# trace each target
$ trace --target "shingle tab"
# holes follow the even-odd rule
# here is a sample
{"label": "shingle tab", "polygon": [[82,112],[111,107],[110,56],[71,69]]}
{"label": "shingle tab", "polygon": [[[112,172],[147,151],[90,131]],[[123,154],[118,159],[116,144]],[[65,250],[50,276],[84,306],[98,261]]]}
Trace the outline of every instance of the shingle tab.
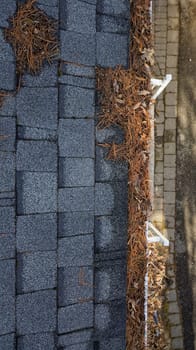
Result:
{"label": "shingle tab", "polygon": [[75,212],[82,211],[90,211],[94,210],[94,187],[69,187],[71,188],[67,188],[59,189],[58,200],[58,211],[61,212],[68,212],[73,211],[71,212],[77,211]]}
{"label": "shingle tab", "polygon": [[59,186],[62,187],[69,187],[74,186],[72,187],[83,186],[93,186],[94,184],[94,160],[91,158],[60,158],[59,163]]}
{"label": "shingle tab", "polygon": [[17,135],[18,139],[29,140],[46,140],[51,141],[53,142],[57,140],[57,133],[55,130],[36,128],[34,128],[22,126],[18,126],[17,131]]}
{"label": "shingle tab", "polygon": [[91,341],[91,343],[87,343],[77,344],[66,347],[67,350],[94,350],[94,345]]}
{"label": "shingle tab", "polygon": [[1,8],[0,23],[0,27],[8,27],[8,18],[15,14],[16,8],[16,1],[14,0],[1,0]]}
{"label": "shingle tab", "polygon": [[6,259],[13,258],[15,255],[15,235],[9,234],[0,234],[0,259]]}
{"label": "shingle tab", "polygon": [[7,334],[3,336],[0,336],[0,349],[5,350],[15,350],[15,334],[13,333],[11,334]]}
{"label": "shingle tab", "polygon": [[15,295],[15,262],[12,258],[12,260],[4,260],[0,261],[0,295]]}
{"label": "shingle tab", "polygon": [[114,191],[111,185],[107,183],[96,183],[95,188],[95,214],[98,215],[111,215],[114,209],[115,200],[114,195]]}
{"label": "shingle tab", "polygon": [[1,76],[0,85],[0,89],[5,90],[14,90],[15,88],[16,82],[15,65],[14,63],[7,61],[0,61],[0,68]]}
{"label": "shingle tab", "polygon": [[53,63],[52,65],[46,64],[43,66],[39,74],[34,75],[30,74],[24,74],[23,79],[23,86],[32,87],[48,87],[55,86],[57,83],[57,63]]}
{"label": "shingle tab", "polygon": [[58,330],[59,334],[65,333],[82,329],[92,327],[93,325],[93,303],[91,302],[85,302],[87,303],[77,304],[73,305],[62,308],[59,309],[58,314]]}
{"label": "shingle tab", "polygon": [[79,331],[75,331],[75,332],[62,335],[61,334],[58,338],[58,344],[60,347],[63,346],[68,346],[74,344],[80,344],[86,342],[90,342],[93,338],[93,329],[86,329]]}
{"label": "shingle tab", "polygon": [[97,303],[111,301],[109,300],[126,299],[126,260],[122,259],[124,260],[110,261],[106,262],[102,262],[96,265],[95,272],[95,300]]}
{"label": "shingle tab", "polygon": [[126,35],[117,34],[111,33],[97,32],[96,36],[97,40],[97,64],[104,67],[114,67],[117,65],[121,65],[127,67],[128,61],[128,36]]}
{"label": "shingle tab", "polygon": [[127,244],[127,216],[125,215],[122,216],[118,215],[119,216],[116,215],[112,216],[106,216],[96,217],[95,222],[95,251],[98,253],[102,252],[122,250],[126,250]]}
{"label": "shingle tab", "polygon": [[79,64],[94,66],[96,62],[96,57],[95,36],[94,34],[78,33],[71,31],[67,31],[61,30],[60,32],[61,50],[61,59],[62,59],[69,62],[81,63]]}
{"label": "shingle tab", "polygon": [[51,212],[55,212],[57,207],[57,202],[56,204],[57,196],[57,175],[54,173],[33,173],[28,172],[24,173],[17,173],[17,189],[18,197],[17,195],[18,207],[18,214],[46,213]]}
{"label": "shingle tab", "polygon": [[59,269],[58,282],[58,289],[59,293],[58,296],[59,306],[64,306],[81,302],[87,301],[93,298],[93,267],[67,267]]}
{"label": "shingle tab", "polygon": [[56,273],[57,267],[56,256],[56,252],[52,251],[50,252],[39,252],[20,254],[17,261],[17,287],[19,293],[25,292],[29,292],[38,290],[51,289],[56,286]]}
{"label": "shingle tab", "polygon": [[108,32],[112,33],[125,34],[129,32],[129,19],[120,17],[117,17],[105,15],[101,14],[103,15],[97,15],[97,31],[100,32]]}
{"label": "shingle tab", "polygon": [[15,332],[15,297],[8,295],[4,294],[6,295],[1,295],[0,300],[0,335]]}
{"label": "shingle tab", "polygon": [[57,105],[58,101],[57,92],[57,88],[49,87],[51,88],[33,88],[25,87],[21,88],[17,96],[17,116],[19,125],[24,125],[34,127],[38,127],[50,129],[57,129]]}
{"label": "shingle tab", "polygon": [[0,154],[0,190],[1,192],[6,191],[14,191],[15,187],[15,154],[10,152],[3,152],[1,153]]}
{"label": "shingle tab", "polygon": [[29,215],[21,216],[17,217],[16,235],[17,243],[17,248],[18,252],[33,251],[55,250],[57,245],[57,219],[56,214],[52,213],[51,214]]}
{"label": "shingle tab", "polygon": [[0,234],[6,234],[15,233],[15,213],[14,208],[10,207],[4,207],[0,208]]}
{"label": "shingle tab", "polygon": [[58,232],[60,237],[71,236],[89,233],[92,233],[94,230],[94,214],[95,213],[87,211],[89,212],[77,212],[63,213],[59,213],[59,232]]}
{"label": "shingle tab", "polygon": [[58,267],[79,266],[92,265],[93,261],[93,250],[94,244],[93,239],[93,235],[84,235],[82,236],[72,237],[68,237],[60,239],[59,238],[58,251]]}
{"label": "shingle tab", "polygon": [[126,349],[126,340],[125,336],[123,337],[115,338],[115,337],[105,340],[101,340],[99,343],[99,350],[117,350],[122,349],[122,350]]}
{"label": "shingle tab", "polygon": [[55,144],[50,142],[44,141],[18,141],[17,146],[17,152],[16,163],[18,171],[43,171],[48,172],[53,171],[53,172],[57,170],[57,148]]}
{"label": "shingle tab", "polygon": [[[68,85],[64,86],[60,86],[60,117],[63,118],[70,118],[74,117],[79,118],[93,117],[95,112],[95,106],[94,108],[95,103],[94,98],[94,91],[92,90],[86,89],[79,87]],[[62,79],[64,78],[63,76]]]}
{"label": "shingle tab", "polygon": [[81,77],[95,78],[95,67],[85,66],[72,64],[70,63],[66,63],[62,62],[60,68],[60,69],[61,74],[66,74],[74,76]]}
{"label": "shingle tab", "polygon": [[94,124],[93,120],[81,120],[60,119],[59,124],[59,147],[60,157],[85,157],[94,158]]}
{"label": "shingle tab", "polygon": [[50,332],[55,331],[56,327],[56,294],[54,290],[47,291],[41,291],[17,296],[16,312],[17,314],[17,331],[18,335],[30,334],[44,332]]}
{"label": "shingle tab", "polygon": [[14,118],[6,117],[0,117],[0,151],[15,151],[15,147],[16,129],[16,125],[15,120]]}
{"label": "shingle tab", "polygon": [[38,334],[35,334],[23,336],[18,338],[17,349],[20,350],[54,350],[55,348],[54,334],[52,333],[42,333]]}
{"label": "shingle tab", "polygon": [[96,31],[96,6],[76,0],[74,2],[71,0],[66,0],[66,7],[64,0],[61,0],[60,5],[60,24],[61,28],[70,31],[82,33],[95,33]]}
{"label": "shingle tab", "polygon": [[121,16],[127,18],[129,18],[130,14],[130,1],[128,0],[121,0],[123,1],[115,0],[99,0],[97,3],[97,11],[101,13],[108,14],[106,15]]}

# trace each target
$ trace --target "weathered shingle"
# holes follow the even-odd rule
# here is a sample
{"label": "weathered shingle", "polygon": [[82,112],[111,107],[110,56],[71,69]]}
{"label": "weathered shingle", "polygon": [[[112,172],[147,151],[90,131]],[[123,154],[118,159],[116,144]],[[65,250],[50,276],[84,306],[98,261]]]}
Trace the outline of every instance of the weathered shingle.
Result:
{"label": "weathered shingle", "polygon": [[111,33],[97,32],[96,36],[97,40],[97,64],[104,67],[114,67],[117,65],[121,65],[126,67],[128,63],[128,36],[126,35],[117,34]]}
{"label": "weathered shingle", "polygon": [[0,300],[0,335],[6,334],[10,333],[15,332],[15,297],[8,295],[4,294],[6,295],[1,295]]}
{"label": "weathered shingle", "polygon": [[81,304],[77,304],[69,306],[63,308],[59,308],[58,313],[58,330],[59,334],[65,333],[91,327],[93,326],[93,303],[91,302],[85,302]]}
{"label": "weathered shingle", "polygon": [[11,260],[0,260],[0,295],[15,295],[15,260],[13,259],[9,259]]}
{"label": "weathered shingle", "polygon": [[6,117],[0,117],[0,150],[3,151],[15,151],[15,147],[16,129],[16,123],[14,118]]}
{"label": "weathered shingle", "polygon": [[15,335],[13,332],[12,334],[8,334],[1,336],[0,337],[0,349],[5,350],[15,350]]}
{"label": "weathered shingle", "polygon": [[6,191],[14,191],[15,187],[15,154],[10,152],[1,152],[0,155],[0,190],[1,192]]}
{"label": "weathered shingle", "polygon": [[17,343],[17,349],[20,350],[54,350],[55,348],[55,343],[54,334],[52,333],[41,333],[37,334],[33,334],[24,336],[18,338]]}
{"label": "weathered shingle", "polygon": [[85,212],[73,212],[59,213],[59,232],[58,232],[60,237],[71,236],[79,235],[81,234],[92,233],[94,230],[94,216],[93,212],[88,211],[88,212],[83,211]]}
{"label": "weathered shingle", "polygon": [[92,158],[60,158],[59,163],[59,186],[62,187],[66,187],[89,186],[93,186],[94,184],[94,162]]}

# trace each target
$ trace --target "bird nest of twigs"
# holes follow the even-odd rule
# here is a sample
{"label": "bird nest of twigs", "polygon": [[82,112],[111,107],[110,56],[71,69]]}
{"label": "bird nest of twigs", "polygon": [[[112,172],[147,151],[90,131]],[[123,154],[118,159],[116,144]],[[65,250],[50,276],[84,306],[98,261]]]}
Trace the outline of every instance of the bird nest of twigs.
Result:
{"label": "bird nest of twigs", "polygon": [[[25,4],[20,5],[15,15],[9,19],[10,27],[5,30],[5,38],[11,45],[13,47],[16,58],[16,73],[18,76],[18,86],[17,91],[20,87],[21,76],[26,72],[33,74],[39,73],[42,67],[45,62],[51,63],[57,56],[59,51],[58,47],[57,30],[57,23],[53,18],[48,17],[46,13],[36,6],[36,0],[28,0]],[[0,91],[0,107],[7,93],[4,91]]]}

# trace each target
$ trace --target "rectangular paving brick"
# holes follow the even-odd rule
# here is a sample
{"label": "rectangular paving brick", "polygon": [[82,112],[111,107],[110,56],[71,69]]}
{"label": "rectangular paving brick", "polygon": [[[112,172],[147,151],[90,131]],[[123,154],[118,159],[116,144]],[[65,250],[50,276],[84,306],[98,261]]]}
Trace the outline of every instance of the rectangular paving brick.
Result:
{"label": "rectangular paving brick", "polygon": [[8,27],[8,18],[15,14],[16,8],[16,1],[14,0],[1,0],[1,8],[0,23],[0,27]]}
{"label": "rectangular paving brick", "polygon": [[111,33],[97,32],[96,36],[97,42],[97,64],[104,67],[113,67],[117,65],[121,65],[126,67],[128,63],[128,35],[124,35]]}
{"label": "rectangular paving brick", "polygon": [[125,302],[119,301],[114,301],[110,303],[104,304],[97,304],[95,307],[95,339],[100,340],[105,339],[103,338],[118,337],[125,337],[126,317],[126,300],[123,301]]}
{"label": "rectangular paving brick", "polygon": [[8,295],[4,294],[6,295],[1,295],[0,300],[0,335],[6,334],[10,333],[15,332],[15,297]]}
{"label": "rectangular paving brick", "polygon": [[57,140],[57,133],[55,130],[36,128],[34,128],[22,126],[18,126],[17,131],[17,137],[19,141],[20,139],[27,140],[47,140],[53,142]]}
{"label": "rectangular paving brick", "polygon": [[93,117],[95,112],[95,106],[94,108],[95,103],[94,98],[94,91],[89,89],[85,89],[80,87],[76,87],[69,85],[65,85],[67,86],[60,86],[60,117],[63,118],[71,118],[73,117],[78,118]]}
{"label": "rectangular paving brick", "polygon": [[61,334],[58,338],[58,343],[59,347],[68,346],[74,344],[81,344],[85,342],[90,342],[93,338],[93,329],[84,329],[84,330],[72,332],[73,333],[69,333],[62,335]]}
{"label": "rectangular paving brick", "polygon": [[18,295],[17,299],[16,308],[17,331],[18,335],[32,334],[36,333],[45,332],[51,332],[55,331],[56,327],[56,292],[53,290],[46,291],[41,291],[33,293],[30,293],[22,295]]}
{"label": "rectangular paving brick", "polygon": [[34,127],[38,127],[50,129],[57,129],[57,106],[58,102],[57,93],[57,88],[33,88],[25,87],[20,90],[17,96],[17,116],[19,125],[24,125]]}
{"label": "rectangular paving brick", "polygon": [[0,259],[6,259],[13,258],[15,255],[15,235],[9,234],[0,234]]}
{"label": "rectangular paving brick", "polygon": [[82,235],[84,236],[70,237],[63,238],[59,240],[58,249],[58,267],[79,266],[92,265],[93,261],[93,248],[94,244],[93,235]]}
{"label": "rectangular paving brick", "polygon": [[15,154],[10,152],[1,152],[0,155],[0,190],[1,192],[6,191],[14,191],[15,187]]}
{"label": "rectangular paving brick", "polygon": [[0,208],[0,234],[6,234],[15,233],[15,213],[14,208],[8,207],[4,207]]}
{"label": "rectangular paving brick", "polygon": [[17,176],[17,202],[18,214],[25,214],[42,213],[55,212],[57,208],[57,177],[55,173],[33,173],[27,172],[25,173],[19,172]]}
{"label": "rectangular paving brick", "polygon": [[96,148],[96,181],[99,182],[107,181],[111,182],[112,181],[116,181],[127,180],[128,176],[128,166],[126,162],[124,160],[123,162],[119,161],[114,161],[106,159],[107,155],[107,150],[104,148],[100,146]]}
{"label": "rectangular paving brick", "polygon": [[14,63],[7,61],[0,61],[1,80],[0,81],[0,89],[10,91],[15,89],[16,84],[15,65]]}
{"label": "rectangular paving brick", "polygon": [[64,306],[91,300],[93,299],[93,288],[94,290],[93,281],[93,267],[67,267],[59,269],[58,278],[58,298],[59,306]]}
{"label": "rectangular paving brick", "polygon": [[90,211],[94,210],[94,187],[74,187],[72,188],[67,188],[59,189],[58,194],[58,211],[61,212],[71,212],[77,211],[75,212],[82,211]]}
{"label": "rectangular paving brick", "polygon": [[32,87],[49,87],[56,86],[57,82],[57,71],[58,67],[57,63],[53,63],[52,65],[46,64],[43,66],[39,74],[34,75],[30,74],[24,74],[23,79],[23,86]]}
{"label": "rectangular paving brick", "polygon": [[126,250],[127,240],[127,218],[125,215],[121,216],[117,215],[118,216],[106,216],[96,217],[95,220],[95,250],[97,253],[109,251],[124,250]]}
{"label": "rectangular paving brick", "polygon": [[15,335],[13,332],[12,334],[8,334],[1,336],[0,337],[0,349],[7,350],[15,350]]}
{"label": "rectangular paving brick", "polygon": [[14,118],[6,117],[0,117],[0,151],[15,151],[15,147],[16,129],[16,123]]}
{"label": "rectangular paving brick", "polygon": [[70,31],[81,33],[95,33],[96,31],[96,6],[94,5],[76,0],[74,2],[71,0],[66,0],[66,5],[64,1],[65,0],[61,0],[60,3],[60,27],[63,29]]}
{"label": "rectangular paving brick", "polygon": [[117,18],[113,16],[104,15],[102,14],[98,14],[97,17],[97,31],[100,32],[108,32],[112,33],[125,34],[129,32],[129,26],[130,28],[129,21],[127,18]]}
{"label": "rectangular paving brick", "polygon": [[91,158],[60,158],[59,163],[59,187],[64,187],[89,186],[93,186],[94,184],[94,160]]}
{"label": "rectangular paving brick", "polygon": [[56,272],[57,268],[56,263],[56,252],[52,251],[50,252],[38,252],[19,254],[17,261],[17,285],[18,293],[24,293],[38,290],[42,290],[55,288],[56,284],[56,277],[57,279]]}
{"label": "rectangular paving brick", "polygon": [[41,350],[54,350],[55,346],[55,342],[54,335],[53,333],[38,333],[40,334],[35,334],[27,335],[20,337],[17,340],[17,349],[20,350],[38,350],[39,347],[40,349]]}
{"label": "rectangular paving brick", "polygon": [[72,305],[62,308],[59,309],[58,314],[58,333],[60,334],[78,330],[86,328],[89,328],[93,326],[93,303],[91,302],[84,302],[86,303]]}
{"label": "rectangular paving brick", "polygon": [[4,260],[0,261],[0,282],[1,280],[0,287],[0,295],[15,295],[15,260],[13,259],[9,259],[11,260]]}
{"label": "rectangular paving brick", "polygon": [[[95,301],[98,303],[111,301],[109,300],[125,299],[126,293],[126,260],[121,260],[114,262],[116,261],[101,262],[96,265],[95,270]],[[107,287],[110,286],[110,288]]]}
{"label": "rectangular paving brick", "polygon": [[51,214],[29,215],[21,216],[17,217],[16,233],[17,247],[18,252],[33,251],[55,250],[57,243],[57,219],[56,214],[52,213]]}
{"label": "rectangular paving brick", "polygon": [[97,4],[97,11],[108,15],[126,17],[124,18],[129,18],[130,14],[130,2],[127,0],[122,1],[114,0],[99,0]]}
{"label": "rectangular paving brick", "polygon": [[79,120],[59,119],[59,147],[60,157],[85,157],[94,158],[94,122],[91,120]]}
{"label": "rectangular paving brick", "polygon": [[95,36],[94,34],[78,33],[71,31],[65,31],[61,30],[60,32],[61,52],[61,59],[65,60],[65,61],[78,63],[86,65],[94,66],[96,62],[96,53],[95,40]]}
{"label": "rectangular paving brick", "polygon": [[59,216],[58,226],[59,230],[58,231],[59,236],[61,237],[78,235],[82,234],[91,233],[94,231],[94,214],[95,213],[87,211],[89,212],[77,212],[63,213],[59,213],[58,218]]}
{"label": "rectangular paving brick", "polygon": [[[61,75],[58,80],[62,84],[79,87],[82,88],[91,89],[95,89],[95,79],[90,78],[86,77],[83,77],[71,75]],[[87,97],[86,95],[86,99],[85,96],[84,96],[86,104],[87,104]],[[94,99],[94,95],[93,93],[93,97]],[[79,102],[81,101],[76,101]],[[76,91],[77,93],[77,90]],[[86,107],[87,109],[87,106]]]}
{"label": "rectangular paving brick", "polygon": [[20,171],[26,171],[53,172],[57,171],[57,149],[56,144],[46,141],[18,141],[17,146],[16,160],[17,170]]}

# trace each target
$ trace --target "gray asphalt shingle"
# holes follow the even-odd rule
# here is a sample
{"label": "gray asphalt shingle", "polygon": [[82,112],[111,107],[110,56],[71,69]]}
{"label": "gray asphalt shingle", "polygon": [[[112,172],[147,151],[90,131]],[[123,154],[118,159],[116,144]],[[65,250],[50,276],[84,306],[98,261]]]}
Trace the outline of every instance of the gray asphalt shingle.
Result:
{"label": "gray asphalt shingle", "polygon": [[16,123],[14,118],[6,117],[0,117],[0,151],[15,151],[15,147],[16,129]]}
{"label": "gray asphalt shingle", "polygon": [[2,107],[1,108],[0,112],[2,116],[10,116],[12,117],[16,115],[16,96],[14,95],[10,96],[9,96],[4,99],[4,102]]}
{"label": "gray asphalt shingle", "polygon": [[117,260],[119,261],[114,261],[102,262],[96,265],[95,272],[95,301],[98,303],[102,302],[106,302],[112,300],[122,299],[125,298],[126,292],[126,260]]}
{"label": "gray asphalt shingle", "polygon": [[62,335],[61,334],[58,338],[58,344],[60,347],[63,346],[67,346],[75,344],[80,344],[86,342],[90,342],[93,338],[93,329],[86,329],[79,331],[75,331],[75,332]]}
{"label": "gray asphalt shingle", "polygon": [[99,0],[97,3],[97,11],[101,13],[108,14],[106,15],[121,16],[127,18],[131,17],[130,16],[130,1],[128,0],[120,0],[122,1],[116,0]]}
{"label": "gray asphalt shingle", "polygon": [[97,15],[97,31],[100,32],[108,32],[112,33],[125,34],[129,32],[129,20],[125,18],[105,15],[101,14],[103,15]]}
{"label": "gray asphalt shingle", "polygon": [[58,330],[59,334],[65,333],[91,327],[93,326],[93,303],[91,302],[84,302],[86,303],[71,305],[72,306],[67,306],[63,308],[59,308],[58,313]]}
{"label": "gray asphalt shingle", "polygon": [[36,75],[30,74],[24,74],[23,79],[23,86],[32,87],[48,87],[55,86],[57,83],[57,63],[53,63],[52,65],[46,64],[43,66],[39,74],[34,74]]}
{"label": "gray asphalt shingle", "polygon": [[48,88],[35,88],[23,87],[17,95],[17,114],[18,124],[21,125],[51,129],[57,129],[57,107],[58,101],[57,92],[57,88],[52,87]]}
{"label": "gray asphalt shingle", "polygon": [[22,335],[38,333],[43,332],[51,332],[55,331],[56,327],[56,292],[53,290],[49,290],[47,291],[41,291],[17,296],[16,305],[16,309],[17,331],[18,335]]}
{"label": "gray asphalt shingle", "polygon": [[96,31],[96,6],[76,0],[74,2],[71,0],[66,0],[66,5],[64,0],[60,0],[60,27],[63,29],[70,31],[82,33],[95,33]]}
{"label": "gray asphalt shingle", "polygon": [[92,341],[91,343],[87,343],[77,344],[66,347],[67,350],[94,350],[94,345]]}
{"label": "gray asphalt shingle", "polygon": [[126,347],[126,342],[125,335],[124,337],[114,338],[116,337],[110,339],[102,340],[99,342],[99,350],[114,350],[125,349]]}
{"label": "gray asphalt shingle", "polygon": [[94,158],[94,121],[85,119],[74,120],[66,119],[59,119],[59,149],[60,157],[85,157]]}
{"label": "gray asphalt shingle", "polygon": [[8,25],[8,18],[12,16],[15,13],[16,9],[16,1],[14,0],[1,0],[1,5],[0,22],[0,27],[7,27]]}
{"label": "gray asphalt shingle", "polygon": [[[95,112],[94,103],[95,105],[94,98],[94,92],[93,90],[85,89],[80,87],[76,87],[68,85],[64,86],[60,86],[60,117],[63,118],[71,118],[73,117],[78,118],[93,117]],[[64,78],[63,76],[62,79]]]}
{"label": "gray asphalt shingle", "polygon": [[15,255],[15,235],[11,234],[4,234],[0,233],[0,259],[6,259],[13,258]]}
{"label": "gray asphalt shingle", "polygon": [[15,64],[13,63],[8,61],[4,61],[0,60],[0,70],[1,74],[0,85],[0,89],[10,91],[15,89],[16,85],[16,81]]}
{"label": "gray asphalt shingle", "polygon": [[50,214],[30,215],[21,216],[17,217],[16,233],[17,247],[18,252],[33,251],[55,250],[57,246],[57,217],[55,213]]}
{"label": "gray asphalt shingle", "polygon": [[104,67],[114,67],[117,65],[121,65],[126,67],[128,63],[128,36],[126,35],[117,34],[111,33],[97,32],[96,36],[97,40],[97,64]]}
{"label": "gray asphalt shingle", "polygon": [[79,266],[92,265],[93,263],[93,259],[94,241],[92,233],[91,235],[86,235],[74,237],[68,237],[59,239],[58,250],[58,267]]}
{"label": "gray asphalt shingle", "polygon": [[71,187],[69,188],[63,188],[59,189],[58,194],[58,211],[61,212],[68,212],[73,211],[71,212],[77,211],[75,212],[82,211],[90,211],[94,210],[94,187]]}
{"label": "gray asphalt shingle", "polygon": [[17,195],[18,214],[26,214],[55,212],[57,207],[57,202],[56,204],[57,196],[57,174],[53,173],[36,173],[24,172],[26,173],[19,172],[17,175],[17,189],[18,197]]}
{"label": "gray asphalt shingle", "polygon": [[53,289],[56,285],[56,277],[57,279],[56,273],[57,267],[56,269],[57,264],[56,259],[56,252],[52,251],[50,252],[42,252],[26,253],[18,255],[17,264],[17,285],[18,293],[24,293],[38,290]]}
{"label": "gray asphalt shingle", "polygon": [[109,251],[124,250],[126,250],[127,242],[127,218],[125,215],[121,216],[113,215],[115,216],[106,216],[96,217],[95,220],[95,250],[97,253]]}
{"label": "gray asphalt shingle", "polygon": [[53,350],[55,349],[55,345],[54,334],[52,333],[38,333],[40,334],[36,334],[26,335],[18,338],[17,343],[17,349],[20,350]]}
{"label": "gray asphalt shingle", "polygon": [[15,295],[15,260],[13,259],[9,259],[11,260],[4,260],[0,261],[0,295]]}
{"label": "gray asphalt shingle", "polygon": [[92,233],[94,230],[94,214],[95,213],[87,211],[89,212],[81,212],[59,213],[59,227],[58,225],[59,230],[58,233],[60,237],[69,236],[79,235],[81,234]]}
{"label": "gray asphalt shingle", "polygon": [[[95,78],[95,69],[94,67],[86,66],[77,65],[69,63],[69,64],[62,62],[60,68],[60,70],[61,74],[67,74],[74,76],[82,77]],[[61,79],[62,75],[60,77]]]}
{"label": "gray asphalt shingle", "polygon": [[91,158],[60,158],[59,163],[59,187],[64,187],[89,186],[93,186],[94,184],[94,160]]}
{"label": "gray asphalt shingle", "polygon": [[0,155],[0,190],[1,192],[6,191],[14,191],[15,187],[15,154],[10,152],[1,152]]}
{"label": "gray asphalt shingle", "polygon": [[[79,87],[82,88],[91,89],[95,89],[95,79],[90,78],[86,77],[80,77],[72,75],[68,75],[64,74],[66,75],[61,75],[59,78],[59,82],[62,84]],[[88,102],[89,104],[88,98],[87,100],[88,96],[86,92],[86,96],[81,96],[86,100],[84,101],[86,104],[86,110],[88,107]],[[91,93],[94,99],[94,91]],[[94,103],[93,99],[89,102],[95,104]],[[81,94],[82,93],[80,93],[79,98]],[[77,100],[77,95],[76,98]],[[79,102],[81,101],[76,101]],[[70,106],[71,108],[71,103]],[[74,100],[73,102],[75,102]]]}
{"label": "gray asphalt shingle", "polygon": [[59,306],[64,306],[90,300],[93,298],[93,267],[66,267],[59,269],[58,280],[58,298]]}
{"label": "gray asphalt shingle", "polygon": [[95,188],[95,214],[98,215],[111,215],[114,209],[115,202],[114,191],[111,185],[112,184],[104,183],[96,183]]}
{"label": "gray asphalt shingle", "polygon": [[4,207],[0,208],[0,234],[6,234],[15,233],[15,213],[14,208],[10,207]]}
{"label": "gray asphalt shingle", "polygon": [[56,144],[46,141],[18,141],[17,145],[16,164],[18,171],[37,171],[53,172],[57,171],[57,148]]}
{"label": "gray asphalt shingle", "polygon": [[96,61],[96,57],[95,36],[94,34],[78,33],[71,31],[66,31],[62,30],[60,31],[61,53],[61,59],[70,62],[81,63],[79,64],[94,66]]}
{"label": "gray asphalt shingle", "polygon": [[15,332],[15,297],[8,295],[4,294],[6,295],[1,295],[0,300],[0,335],[6,334],[10,333]]}
{"label": "gray asphalt shingle", "polygon": [[8,334],[1,336],[0,337],[0,349],[5,350],[15,350],[15,335],[13,332],[12,334]]}
{"label": "gray asphalt shingle", "polygon": [[51,141],[53,142],[57,140],[57,132],[54,130],[44,129],[38,128],[34,128],[22,126],[18,126],[17,131],[17,135],[18,139],[31,140],[46,140]]}

